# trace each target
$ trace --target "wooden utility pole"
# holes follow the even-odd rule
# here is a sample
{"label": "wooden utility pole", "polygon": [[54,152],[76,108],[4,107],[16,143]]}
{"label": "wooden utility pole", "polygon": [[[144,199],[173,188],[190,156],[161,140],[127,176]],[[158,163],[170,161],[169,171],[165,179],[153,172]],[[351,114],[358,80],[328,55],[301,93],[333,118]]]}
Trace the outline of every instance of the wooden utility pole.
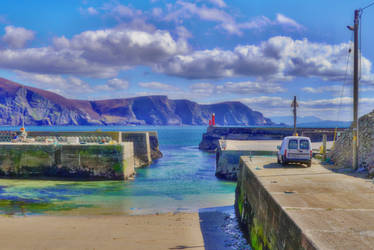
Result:
{"label": "wooden utility pole", "polygon": [[359,163],[358,158],[358,128],[359,130],[358,121],[358,104],[359,98],[358,94],[359,82],[359,71],[358,67],[359,59],[359,48],[358,50],[359,42],[358,34],[359,32],[359,26],[360,10],[354,10],[354,27],[348,26],[348,28],[354,32],[354,65],[353,88],[353,116],[352,133],[353,137],[352,142],[352,166],[355,171],[358,167]]}
{"label": "wooden utility pole", "polygon": [[296,100],[296,96],[294,96],[294,99],[291,105],[291,106],[293,109],[294,126],[294,128],[293,135],[296,136],[297,134],[296,128],[297,114],[297,110],[298,104]]}

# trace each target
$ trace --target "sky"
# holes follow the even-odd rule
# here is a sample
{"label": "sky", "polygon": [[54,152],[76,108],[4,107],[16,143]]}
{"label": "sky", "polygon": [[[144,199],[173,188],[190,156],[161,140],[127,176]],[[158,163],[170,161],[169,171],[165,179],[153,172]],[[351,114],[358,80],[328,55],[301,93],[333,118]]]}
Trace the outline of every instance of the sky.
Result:
{"label": "sky", "polygon": [[[331,0],[327,1],[273,0],[180,0],[174,1],[160,0],[114,1],[83,0],[45,1],[39,0],[3,0],[0,12],[0,76],[27,85],[53,91],[68,98],[96,100],[100,99],[123,98],[148,95],[166,95],[171,99],[188,99],[203,104],[231,101],[240,101],[268,117],[291,115],[291,103],[293,96],[297,95],[300,116],[316,116],[322,119],[346,121],[352,119],[352,69],[353,53],[348,53],[352,46],[353,33],[345,27],[353,24],[353,11],[370,4],[370,0]],[[363,11],[361,21],[361,54],[360,115],[374,110],[374,71],[372,67],[374,58],[374,34],[369,25],[374,23],[374,6]]]}

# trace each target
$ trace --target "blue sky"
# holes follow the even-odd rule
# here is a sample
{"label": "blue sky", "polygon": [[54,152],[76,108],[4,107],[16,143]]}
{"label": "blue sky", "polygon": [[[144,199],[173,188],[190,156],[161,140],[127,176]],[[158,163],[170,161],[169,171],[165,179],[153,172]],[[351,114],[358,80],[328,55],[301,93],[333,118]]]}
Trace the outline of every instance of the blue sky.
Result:
{"label": "blue sky", "polygon": [[[351,120],[352,55],[347,52],[351,46],[352,32],[345,28],[353,23],[353,10],[365,6],[371,1],[350,1],[246,0],[213,0],[177,1],[155,0],[121,1],[75,0],[53,1],[18,1],[2,1],[0,16],[0,70],[2,76],[20,83],[53,91],[70,98],[81,99],[96,99],[123,98],[144,95],[167,95],[172,99],[188,99],[202,103],[212,103],[226,101],[241,101],[253,109],[263,112],[268,117],[290,115],[290,103],[294,95],[298,96],[301,115],[312,115],[331,120]],[[360,114],[370,112],[374,107],[374,76],[372,66],[374,59],[374,35],[369,25],[374,22],[374,7],[365,10],[362,16],[362,61]]]}

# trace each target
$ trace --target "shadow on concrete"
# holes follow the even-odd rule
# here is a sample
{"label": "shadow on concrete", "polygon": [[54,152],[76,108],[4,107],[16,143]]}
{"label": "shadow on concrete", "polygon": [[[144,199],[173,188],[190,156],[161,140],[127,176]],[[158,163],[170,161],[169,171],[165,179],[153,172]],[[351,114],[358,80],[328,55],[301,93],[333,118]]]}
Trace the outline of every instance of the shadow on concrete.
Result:
{"label": "shadow on concrete", "polygon": [[324,162],[321,162],[321,166],[335,173],[342,174],[350,176],[359,178],[364,179],[368,181],[374,181],[368,176],[368,172],[367,169],[366,169],[362,171],[355,171],[351,168],[340,168],[335,166],[335,165]]}
{"label": "shadow on concrete", "polygon": [[168,249],[186,249],[201,248],[205,246],[190,246],[178,245],[178,246],[171,248]]}
{"label": "shadow on concrete", "polygon": [[200,226],[203,237],[206,250],[234,249],[251,249],[243,235],[240,229],[239,224],[236,218],[235,213],[234,206],[225,206],[221,207],[218,207],[199,209]]}
{"label": "shadow on concrete", "polygon": [[302,164],[290,163],[286,165],[282,165],[275,162],[273,163],[266,164],[262,167],[265,168],[306,168],[308,167],[304,164]]}

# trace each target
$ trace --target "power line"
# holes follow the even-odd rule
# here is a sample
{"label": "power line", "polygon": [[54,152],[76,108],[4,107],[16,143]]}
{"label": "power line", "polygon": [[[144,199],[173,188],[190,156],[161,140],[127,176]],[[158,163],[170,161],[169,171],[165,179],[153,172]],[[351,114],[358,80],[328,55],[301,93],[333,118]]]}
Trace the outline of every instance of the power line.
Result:
{"label": "power line", "polygon": [[365,9],[366,9],[374,5],[374,2],[371,3],[364,7],[358,10],[363,11]]}

